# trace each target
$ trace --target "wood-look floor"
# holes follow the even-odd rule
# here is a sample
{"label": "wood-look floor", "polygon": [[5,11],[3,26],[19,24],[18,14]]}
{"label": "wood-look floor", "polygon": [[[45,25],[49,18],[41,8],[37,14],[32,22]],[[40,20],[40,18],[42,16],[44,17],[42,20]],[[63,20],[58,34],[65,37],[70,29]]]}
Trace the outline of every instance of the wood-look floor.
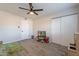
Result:
{"label": "wood-look floor", "polygon": [[63,56],[67,55],[67,48],[60,45],[58,45],[54,43],[41,43],[31,39],[29,40],[24,40],[17,42],[20,43],[25,49],[24,50],[17,53],[16,55],[19,56]]}

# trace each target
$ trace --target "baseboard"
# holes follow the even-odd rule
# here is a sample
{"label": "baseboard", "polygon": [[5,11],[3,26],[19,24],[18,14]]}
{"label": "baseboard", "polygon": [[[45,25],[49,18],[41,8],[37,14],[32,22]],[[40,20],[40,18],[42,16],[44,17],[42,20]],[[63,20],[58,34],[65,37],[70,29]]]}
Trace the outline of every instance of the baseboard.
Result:
{"label": "baseboard", "polygon": [[65,47],[68,48],[68,46],[66,46],[53,42],[52,43]]}
{"label": "baseboard", "polygon": [[79,35],[79,32],[74,33],[77,34]]}
{"label": "baseboard", "polygon": [[[19,40],[12,41],[4,42],[2,43],[4,44],[11,43],[20,41],[25,40],[27,39],[21,39]],[[28,38],[27,40],[29,40]]]}

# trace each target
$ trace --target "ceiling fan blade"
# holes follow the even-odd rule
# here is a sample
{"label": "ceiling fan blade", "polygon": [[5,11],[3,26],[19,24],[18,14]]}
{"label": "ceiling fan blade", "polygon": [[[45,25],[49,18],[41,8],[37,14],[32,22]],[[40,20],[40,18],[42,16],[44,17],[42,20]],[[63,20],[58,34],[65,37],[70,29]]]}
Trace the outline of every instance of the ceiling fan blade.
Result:
{"label": "ceiling fan blade", "polygon": [[30,12],[26,13],[29,14],[30,14]]}
{"label": "ceiling fan blade", "polygon": [[34,10],[31,8],[33,8],[32,3],[29,3],[30,10]]}
{"label": "ceiling fan blade", "polygon": [[19,7],[20,9],[27,10],[29,11],[30,10],[22,7]]}
{"label": "ceiling fan blade", "polygon": [[43,9],[35,9],[32,11],[43,11]]}
{"label": "ceiling fan blade", "polygon": [[39,15],[34,11],[33,10],[34,14]]}

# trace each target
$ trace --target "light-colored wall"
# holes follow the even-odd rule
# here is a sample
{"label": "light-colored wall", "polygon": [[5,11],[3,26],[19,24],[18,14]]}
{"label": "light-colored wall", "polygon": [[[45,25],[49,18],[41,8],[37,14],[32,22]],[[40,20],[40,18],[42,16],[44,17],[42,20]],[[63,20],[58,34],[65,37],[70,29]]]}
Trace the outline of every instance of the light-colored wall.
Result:
{"label": "light-colored wall", "polygon": [[37,35],[37,31],[47,31],[47,36],[49,33],[49,20],[44,18],[45,19],[40,19],[34,20],[34,24],[33,22],[34,28],[34,34]]}
{"label": "light-colored wall", "polygon": [[46,18],[42,18],[33,20],[33,29],[34,35],[36,38],[38,31],[46,31],[46,35],[50,38],[50,42],[51,42],[51,38],[50,31],[50,20],[47,16]]}
{"label": "light-colored wall", "polygon": [[21,28],[18,28],[18,26],[21,26],[21,20],[26,20],[24,18],[10,13],[2,11],[0,11],[0,41],[3,41],[3,43],[8,43],[17,41],[22,40],[23,40],[21,37],[21,32],[22,32]]}

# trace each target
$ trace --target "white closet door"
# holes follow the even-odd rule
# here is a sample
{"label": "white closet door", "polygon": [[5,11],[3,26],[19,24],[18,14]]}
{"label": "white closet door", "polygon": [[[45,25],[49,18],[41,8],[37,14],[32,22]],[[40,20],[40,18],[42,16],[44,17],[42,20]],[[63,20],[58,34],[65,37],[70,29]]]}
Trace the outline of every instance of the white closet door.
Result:
{"label": "white closet door", "polygon": [[64,46],[68,46],[70,43],[74,43],[74,35],[76,31],[76,25],[77,15],[73,15],[69,16],[63,17],[61,19],[61,28],[62,40],[63,38],[62,43]]}
{"label": "white closet door", "polygon": [[76,31],[77,33],[77,22],[78,16],[76,15],[72,15],[70,16],[63,17],[61,18],[53,19],[51,22],[51,32],[52,42],[65,46],[69,46],[70,43],[72,43],[73,45],[74,41],[74,35]]}
{"label": "white closet door", "polygon": [[62,42],[61,37],[60,24],[60,18],[56,19],[53,19],[51,23],[51,32],[52,38],[52,42],[56,43],[61,44],[61,40]]}

